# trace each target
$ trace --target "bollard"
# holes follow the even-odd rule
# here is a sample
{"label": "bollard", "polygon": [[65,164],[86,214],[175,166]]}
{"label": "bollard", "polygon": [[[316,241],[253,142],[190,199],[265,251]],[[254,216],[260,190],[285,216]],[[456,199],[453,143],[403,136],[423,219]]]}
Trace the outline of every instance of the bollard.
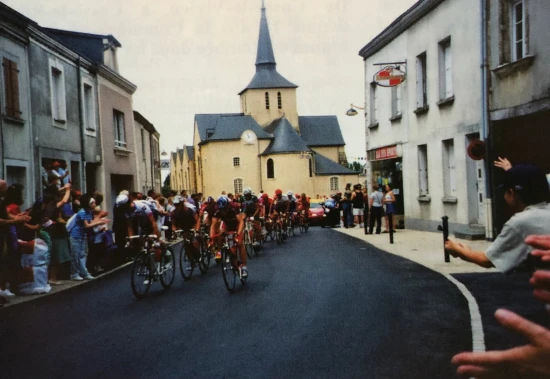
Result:
{"label": "bollard", "polygon": [[393,215],[394,214],[390,213],[386,216],[388,217],[388,222],[390,230],[389,229],[390,244],[392,244],[394,243],[393,232]]}
{"label": "bollard", "polygon": [[[443,226],[439,225],[438,230],[443,232],[443,238],[444,246],[446,241],[448,241],[449,232],[448,223],[448,216],[443,216],[442,218]],[[450,261],[450,256],[447,250],[444,247],[444,256],[445,262],[449,263]]]}

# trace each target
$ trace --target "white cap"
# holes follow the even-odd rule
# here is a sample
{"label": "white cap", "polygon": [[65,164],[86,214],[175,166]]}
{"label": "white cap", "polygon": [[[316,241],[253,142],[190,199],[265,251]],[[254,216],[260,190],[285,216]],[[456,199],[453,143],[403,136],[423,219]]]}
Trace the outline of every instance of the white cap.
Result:
{"label": "white cap", "polygon": [[123,194],[121,194],[117,196],[116,201],[116,205],[122,205],[128,202],[128,196]]}

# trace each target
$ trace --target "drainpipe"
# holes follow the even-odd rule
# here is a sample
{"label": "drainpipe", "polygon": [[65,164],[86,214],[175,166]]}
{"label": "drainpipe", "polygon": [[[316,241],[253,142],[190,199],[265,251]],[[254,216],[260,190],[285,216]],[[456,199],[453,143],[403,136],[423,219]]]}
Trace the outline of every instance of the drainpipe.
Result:
{"label": "drainpipe", "polygon": [[482,118],[481,138],[486,143],[485,166],[485,211],[486,215],[485,230],[487,240],[493,240],[494,236],[493,231],[494,209],[493,208],[491,180],[492,174],[491,156],[492,146],[489,133],[489,110],[488,87],[489,82],[488,63],[488,8],[488,0],[481,0],[481,70]]}
{"label": "drainpipe", "polygon": [[[83,108],[82,89],[81,66],[81,58],[79,57],[77,61],[77,76],[78,96],[79,118],[80,131],[81,147],[81,164],[82,170],[80,175],[81,179],[81,190],[87,189],[86,178],[86,165],[85,142],[84,122],[83,113]],[[75,175],[72,172],[71,175]]]}

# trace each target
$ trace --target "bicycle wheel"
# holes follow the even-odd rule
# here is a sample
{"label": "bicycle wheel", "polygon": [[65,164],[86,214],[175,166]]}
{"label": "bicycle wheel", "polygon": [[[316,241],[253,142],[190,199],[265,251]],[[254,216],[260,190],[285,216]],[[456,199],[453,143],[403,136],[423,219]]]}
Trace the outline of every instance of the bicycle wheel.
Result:
{"label": "bicycle wheel", "polygon": [[253,237],[251,234],[254,232],[251,230],[245,230],[244,237],[244,242],[248,258],[252,258],[253,254],[254,254],[253,243]]}
{"label": "bicycle wheel", "polygon": [[227,289],[230,293],[233,293],[235,289],[236,283],[238,276],[238,272],[235,268],[234,262],[237,258],[232,255],[227,247],[222,248],[222,273],[225,285]]}
{"label": "bicycle wheel", "polygon": [[282,230],[280,224],[276,223],[274,228],[275,230],[275,236],[277,244],[281,244],[283,241],[283,237]]}
{"label": "bicycle wheel", "polygon": [[204,274],[207,273],[209,267],[212,254],[206,242],[203,241],[200,245],[200,254],[199,265],[199,269],[203,275]]}
{"label": "bicycle wheel", "polygon": [[304,233],[305,231],[305,226],[303,222],[301,222],[300,221],[299,226],[300,233]]}
{"label": "bicycle wheel", "polygon": [[181,274],[185,281],[189,281],[191,277],[194,269],[194,265],[192,261],[189,260],[185,243],[182,243],[179,260],[180,258],[180,270]]}
{"label": "bicycle wheel", "polygon": [[175,276],[175,266],[176,268],[175,260],[175,256],[171,248],[169,247],[163,250],[161,257],[160,266],[160,280],[161,284],[165,289],[169,288],[172,284],[174,280]]}
{"label": "bicycle wheel", "polygon": [[134,296],[138,299],[143,298],[147,293],[151,285],[152,279],[153,269],[151,261],[146,251],[140,251],[135,257],[132,267],[131,276],[131,285]]}

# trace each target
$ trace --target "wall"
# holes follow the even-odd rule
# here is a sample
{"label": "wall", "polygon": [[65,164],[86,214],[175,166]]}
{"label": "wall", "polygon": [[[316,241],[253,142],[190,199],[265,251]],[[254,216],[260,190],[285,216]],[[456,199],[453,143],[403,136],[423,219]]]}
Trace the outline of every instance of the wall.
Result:
{"label": "wall", "polygon": [[140,181],[136,189],[144,193],[145,193],[153,187],[153,180],[151,172],[151,157],[150,134],[145,128],[144,126],[137,121],[134,121],[135,126],[134,130],[136,141],[136,150],[135,150]]}
{"label": "wall", "polygon": [[[260,126],[265,126],[274,120],[285,116],[293,126],[297,130],[299,125],[298,118],[296,96],[296,88],[281,88],[279,89],[249,89],[241,95],[241,110],[244,114],[252,116]],[[269,92],[270,109],[266,111],[265,102],[265,92]],[[282,105],[282,109],[278,109],[277,93],[281,91]],[[246,101],[246,111],[244,105]]]}
{"label": "wall", "polygon": [[[126,188],[131,191],[138,189],[139,179],[136,164],[136,157],[135,155],[138,151],[135,143],[134,122],[131,95],[122,90],[101,77],[99,77],[99,95],[101,134],[104,158],[102,167],[103,187],[102,191],[106,194],[106,205],[107,209],[112,209],[112,196],[111,175],[127,175],[133,177],[132,181],[127,181],[127,183],[133,183],[132,188]],[[115,148],[114,139],[113,114],[113,108],[124,113],[124,120],[127,146],[126,151],[123,149]]]}

